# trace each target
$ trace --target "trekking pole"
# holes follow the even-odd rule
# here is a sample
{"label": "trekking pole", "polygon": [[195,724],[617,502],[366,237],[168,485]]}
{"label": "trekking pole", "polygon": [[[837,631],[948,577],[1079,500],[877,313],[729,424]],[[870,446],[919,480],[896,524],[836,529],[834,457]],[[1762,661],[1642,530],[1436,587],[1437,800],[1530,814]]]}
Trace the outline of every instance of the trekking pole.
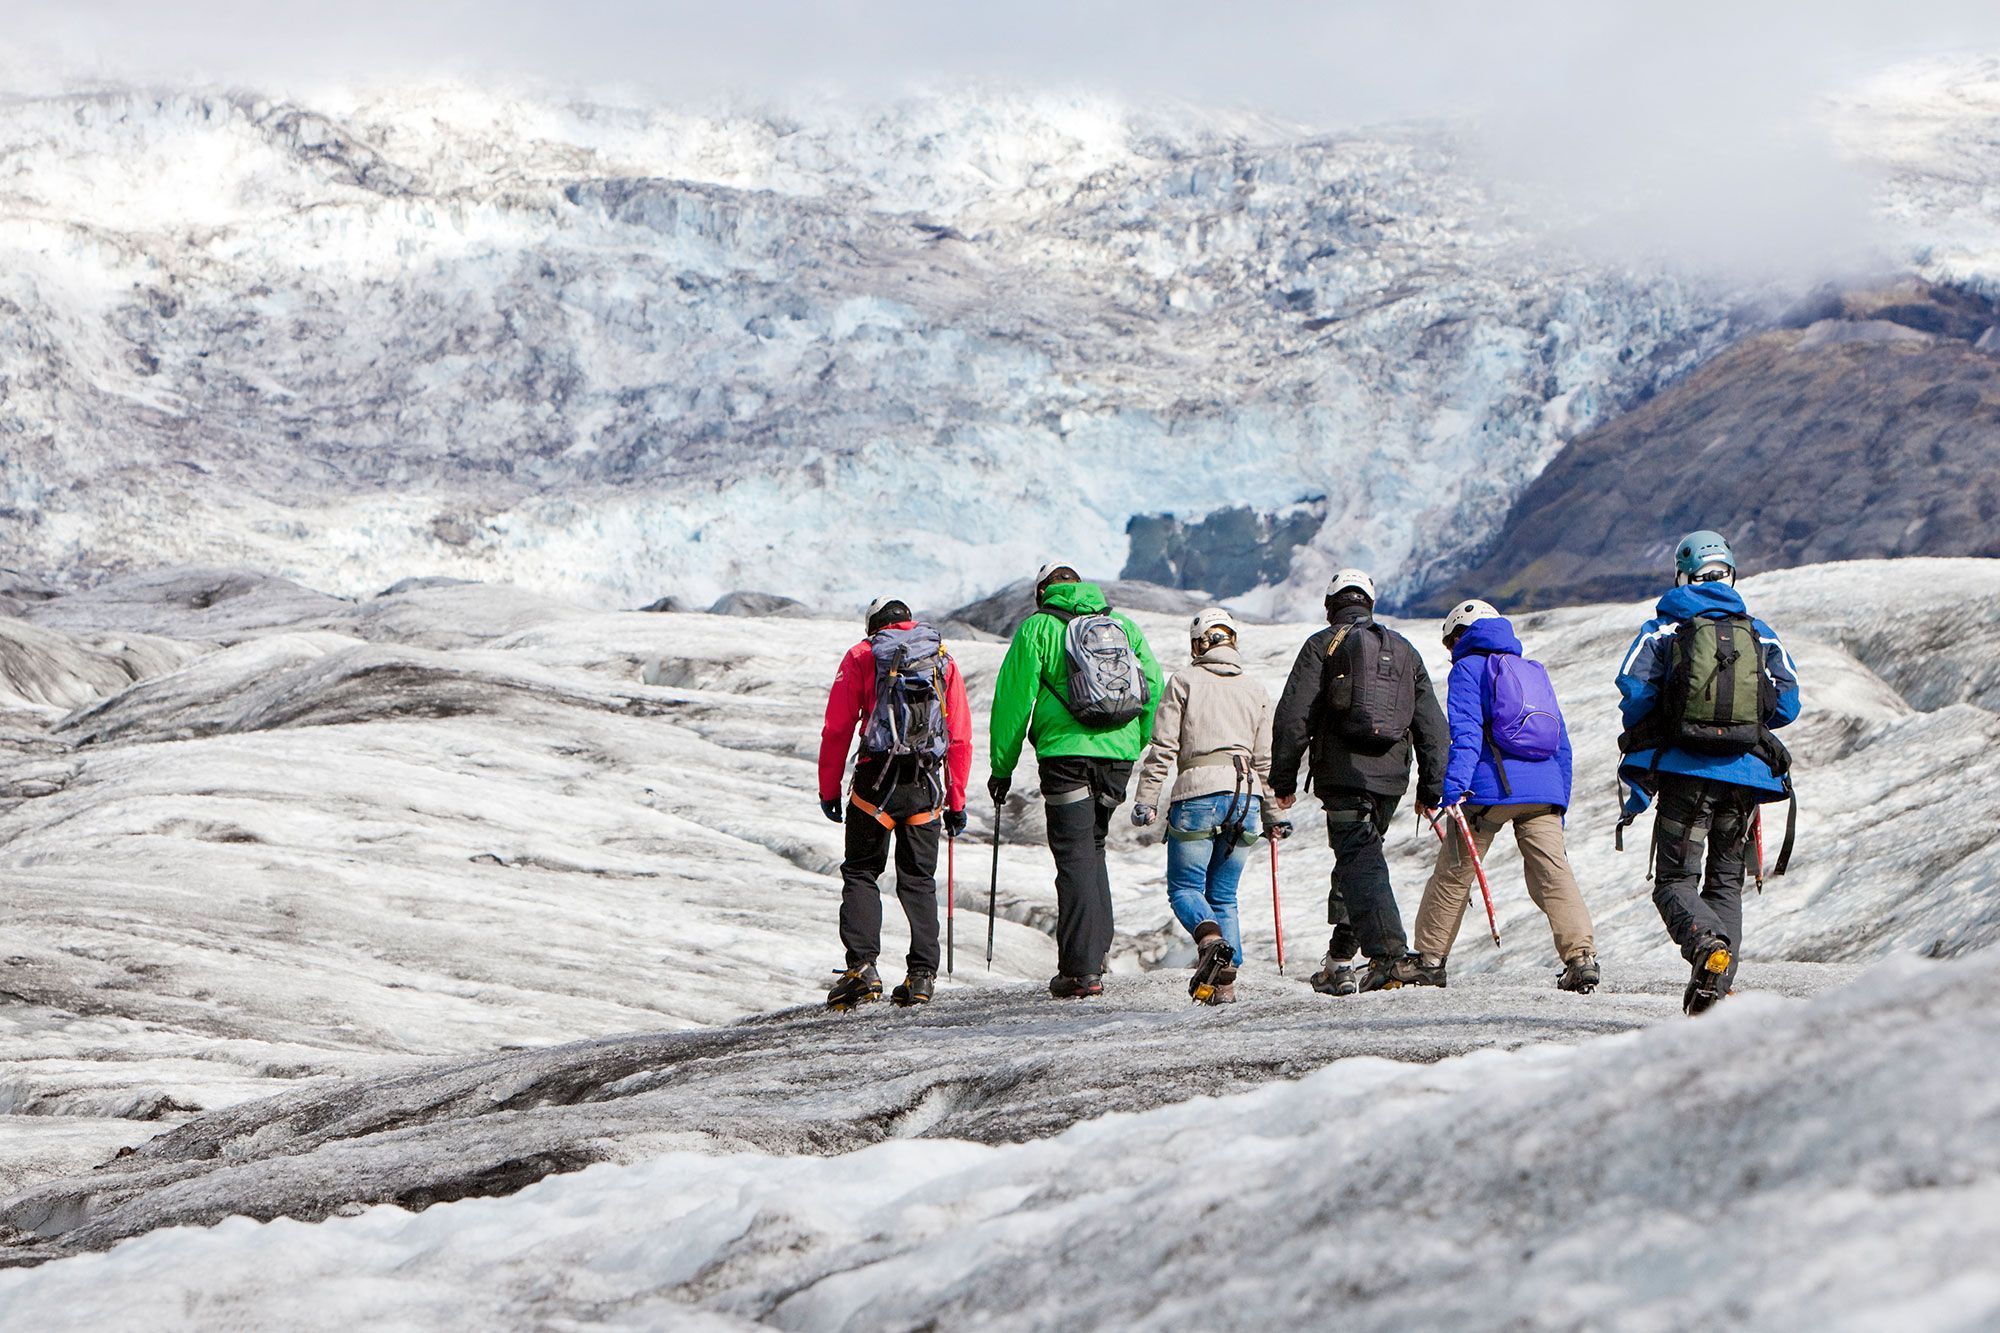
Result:
{"label": "trekking pole", "polygon": [[[1470,829],[1459,807],[1454,806],[1449,808],[1465,840],[1467,852],[1471,859],[1489,920],[1489,929],[1496,948],[1502,947],[1487,879]],[[1447,841],[1442,830],[1435,821],[1432,826],[1442,844]]]}
{"label": "trekking pole", "polygon": [[1755,880],[1756,890],[1760,895],[1763,891],[1766,877],[1765,866],[1764,835],[1761,805],[1755,812],[1753,825],[1756,854],[1756,865]]}
{"label": "trekking pole", "polygon": [[1278,971],[1282,977],[1285,971],[1278,869],[1278,847],[1279,837],[1274,830],[1268,838],[1270,845],[1274,922]]}
{"label": "trekking pole", "polygon": [[946,924],[946,976],[953,975],[955,967],[955,948],[954,929],[955,907],[955,837],[947,837],[947,901]]}
{"label": "trekking pole", "polygon": [[989,890],[988,934],[986,953],[986,970],[991,971],[994,950],[995,928],[995,918],[997,910],[997,888],[998,854],[1001,843],[1001,826],[1002,806],[996,801]]}

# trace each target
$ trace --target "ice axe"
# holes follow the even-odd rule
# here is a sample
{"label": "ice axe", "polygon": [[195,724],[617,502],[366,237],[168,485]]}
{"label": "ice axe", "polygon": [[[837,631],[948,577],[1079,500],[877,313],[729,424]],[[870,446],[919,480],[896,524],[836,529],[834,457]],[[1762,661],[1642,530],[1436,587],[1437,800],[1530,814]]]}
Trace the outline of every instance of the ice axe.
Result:
{"label": "ice axe", "polygon": [[947,861],[946,961],[946,976],[953,975],[955,967],[955,948],[954,929],[955,907],[955,836],[948,836],[946,845]]}
{"label": "ice axe", "polygon": [[[1471,859],[1489,920],[1489,929],[1496,949],[1502,947],[1487,878],[1471,830],[1459,805],[1447,807],[1464,839],[1467,853]],[[1442,829],[1438,827],[1438,820],[1434,819],[1431,826],[1442,844],[1446,839]]]}
{"label": "ice axe", "polygon": [[1270,845],[1274,921],[1278,971],[1282,977],[1285,970],[1278,868],[1278,842],[1291,835],[1293,825],[1288,821],[1275,821],[1266,835]]}
{"label": "ice axe", "polygon": [[1756,857],[1755,885],[1757,893],[1762,894],[1766,880],[1762,807],[1758,806],[1753,817],[1753,827]]}

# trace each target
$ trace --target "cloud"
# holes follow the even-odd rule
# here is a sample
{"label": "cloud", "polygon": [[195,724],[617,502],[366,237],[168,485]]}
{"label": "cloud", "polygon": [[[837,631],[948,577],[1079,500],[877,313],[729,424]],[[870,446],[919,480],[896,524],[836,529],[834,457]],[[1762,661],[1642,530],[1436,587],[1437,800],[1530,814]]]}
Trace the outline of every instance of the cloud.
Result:
{"label": "cloud", "polygon": [[2000,49],[2000,5],[1973,3],[1585,0],[1348,0],[1344,3],[1034,0],[1003,4],[924,0],[650,3],[633,0],[396,0],[285,6],[261,0],[148,1],[10,5],[9,36],[39,59],[91,75],[287,86],[513,76],[669,97],[734,89],[779,98],[810,86],[885,97],[913,84],[979,79],[1101,88],[1138,100],[1170,98],[1248,107],[1330,128],[1445,117],[1476,127],[1478,149],[1491,172],[1579,234],[1623,249],[1758,265],[1850,247],[1865,229],[1868,190],[1835,155],[1819,116],[1824,96],[1898,60],[1965,49]]}

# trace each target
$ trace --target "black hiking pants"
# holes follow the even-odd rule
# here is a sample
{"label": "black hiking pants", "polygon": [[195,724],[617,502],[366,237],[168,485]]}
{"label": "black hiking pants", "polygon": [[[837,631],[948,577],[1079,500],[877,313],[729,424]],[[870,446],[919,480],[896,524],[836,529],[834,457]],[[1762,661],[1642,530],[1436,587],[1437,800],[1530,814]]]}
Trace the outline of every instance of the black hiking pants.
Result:
{"label": "black hiking pants", "polygon": [[1124,801],[1133,764],[1103,759],[1063,757],[1038,761],[1050,849],[1054,858],[1057,905],[1056,935],[1059,973],[1070,978],[1102,974],[1113,939],[1113,910],[1104,851],[1112,815]]}
{"label": "black hiking pants", "polygon": [[[909,971],[938,972],[940,957],[936,872],[942,826],[936,817],[922,824],[900,823],[892,830],[850,802],[845,814],[845,857],[841,869],[844,888],[838,926],[849,969],[875,964],[881,949],[882,905],[879,880],[886,867],[892,840],[895,848],[896,892],[909,924],[911,940],[907,961]],[[890,818],[898,821],[934,811],[935,793],[923,782],[904,782],[885,796],[863,790],[861,794]]]}
{"label": "black hiking pants", "polygon": [[1742,900],[1747,850],[1760,792],[1736,784],[1662,772],[1659,777],[1653,851],[1656,867],[1653,900],[1672,938],[1691,963],[1695,943],[1707,935],[1721,936],[1731,947],[1732,962],[1724,982],[1733,981],[1742,938]]}
{"label": "black hiking pants", "polygon": [[1327,819],[1328,839],[1335,856],[1328,902],[1328,921],[1334,928],[1332,951],[1336,963],[1353,959],[1357,948],[1371,958],[1400,958],[1408,954],[1407,940],[1391,885],[1383,839],[1395,812],[1396,801],[1357,789],[1323,789],[1320,794]]}

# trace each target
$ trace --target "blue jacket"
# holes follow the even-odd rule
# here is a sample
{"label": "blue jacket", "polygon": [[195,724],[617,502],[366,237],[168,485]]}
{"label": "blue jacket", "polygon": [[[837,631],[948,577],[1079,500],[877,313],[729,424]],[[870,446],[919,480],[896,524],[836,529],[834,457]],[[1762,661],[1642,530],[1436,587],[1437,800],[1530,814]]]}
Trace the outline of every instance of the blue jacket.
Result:
{"label": "blue jacket", "polygon": [[1550,804],[1566,810],[1570,803],[1572,772],[1571,741],[1565,721],[1558,754],[1546,760],[1503,758],[1512,794],[1503,793],[1495,754],[1486,737],[1486,684],[1492,657],[1497,654],[1522,655],[1522,646],[1506,618],[1492,617],[1473,622],[1453,646],[1453,664],[1448,679],[1448,716],[1451,738],[1443,798],[1447,806],[1463,797],[1476,805],[1521,804]]}
{"label": "blue jacket", "polygon": [[[1624,725],[1629,731],[1656,708],[1668,666],[1663,646],[1681,623],[1701,615],[1742,614],[1748,609],[1737,591],[1726,583],[1712,582],[1675,587],[1659,599],[1656,618],[1646,623],[1625,656],[1617,679]],[[1658,770],[1722,781],[1769,793],[1769,799],[1780,799],[1785,785],[1757,755],[1715,756],[1669,747],[1659,754]],[[1795,720],[1800,710],[1800,695],[1795,663],[1773,630],[1761,620],[1753,621],[1762,645],[1762,667],[1778,689],[1777,707],[1767,725],[1775,730]],[[1650,805],[1651,793],[1640,789],[1654,763],[1654,750],[1635,751],[1623,758],[1618,775],[1631,788],[1625,803],[1626,814],[1636,814]]]}

